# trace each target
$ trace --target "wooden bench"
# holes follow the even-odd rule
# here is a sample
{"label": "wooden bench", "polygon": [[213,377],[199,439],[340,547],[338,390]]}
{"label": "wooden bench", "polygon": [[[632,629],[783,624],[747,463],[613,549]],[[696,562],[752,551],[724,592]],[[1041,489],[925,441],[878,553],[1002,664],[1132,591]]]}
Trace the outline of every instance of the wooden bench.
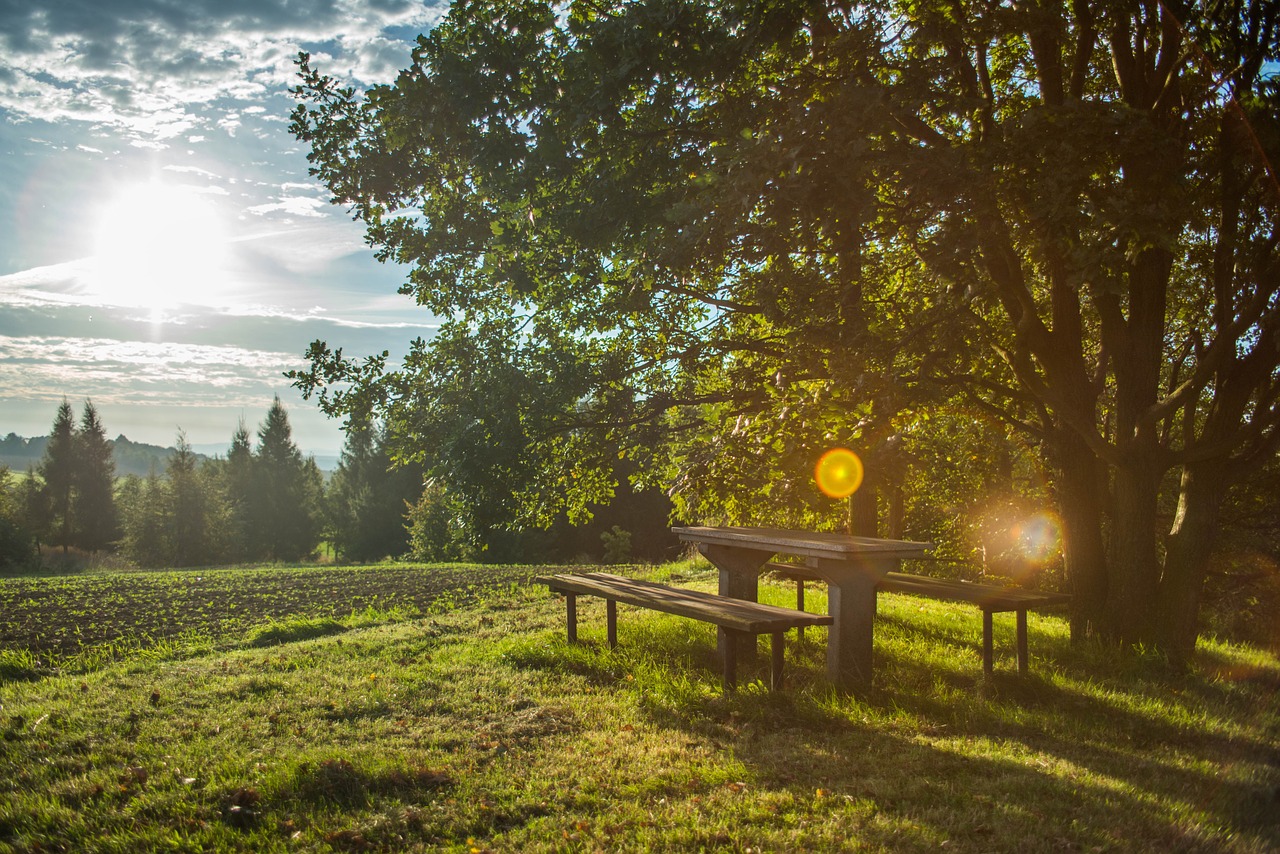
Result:
{"label": "wooden bench", "polygon": [[[606,573],[595,572],[537,577],[536,581],[565,596],[567,613],[567,635],[570,642],[577,641],[576,595],[596,596],[606,599],[607,641],[611,648],[617,645],[617,620],[616,603],[623,603],[715,624],[731,636],[770,634],[772,643],[771,690],[781,690],[783,682],[784,633],[791,628],[832,624],[832,617],[724,597],[719,595],[630,579]],[[723,682],[726,689],[732,689],[736,680],[736,643],[722,645],[727,652],[723,657]]]}
{"label": "wooden bench", "polygon": [[[889,571],[877,586],[877,591],[901,593],[939,600],[965,602],[978,605],[983,613],[983,669],[986,674],[993,673],[993,613],[1015,611],[1017,665],[1019,673],[1025,675],[1029,669],[1029,655],[1027,639],[1027,610],[1068,603],[1071,598],[1068,594],[1034,591],[955,580],[946,580]],[[801,565],[770,562],[764,568],[797,582],[797,610],[804,609],[804,582],[822,580],[813,570]],[[803,629],[798,627],[801,639]]]}

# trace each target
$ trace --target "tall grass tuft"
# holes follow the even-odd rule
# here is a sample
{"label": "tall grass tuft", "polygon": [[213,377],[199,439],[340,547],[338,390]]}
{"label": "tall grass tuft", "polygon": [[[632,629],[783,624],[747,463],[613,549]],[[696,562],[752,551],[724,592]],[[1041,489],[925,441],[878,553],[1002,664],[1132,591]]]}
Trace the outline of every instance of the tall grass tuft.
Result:
{"label": "tall grass tuft", "polygon": [[326,617],[314,618],[299,617],[275,620],[251,630],[246,637],[248,646],[258,648],[290,643],[348,632],[348,626],[338,620]]}

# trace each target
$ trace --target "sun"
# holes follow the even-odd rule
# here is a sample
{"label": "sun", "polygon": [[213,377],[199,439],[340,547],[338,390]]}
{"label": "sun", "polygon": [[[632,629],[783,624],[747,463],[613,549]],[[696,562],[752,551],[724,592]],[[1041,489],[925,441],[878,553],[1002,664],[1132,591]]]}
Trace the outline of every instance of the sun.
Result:
{"label": "sun", "polygon": [[196,189],[153,181],[124,189],[103,207],[96,230],[94,283],[102,299],[113,304],[146,308],[155,316],[183,303],[205,302],[225,289],[227,234],[223,221],[212,203]]}

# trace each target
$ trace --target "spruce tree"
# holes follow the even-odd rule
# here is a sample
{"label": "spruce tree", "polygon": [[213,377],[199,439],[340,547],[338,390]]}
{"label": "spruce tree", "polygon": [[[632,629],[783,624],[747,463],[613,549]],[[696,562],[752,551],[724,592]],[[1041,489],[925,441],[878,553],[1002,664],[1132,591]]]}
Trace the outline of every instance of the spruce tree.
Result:
{"label": "spruce tree", "polygon": [[319,539],[318,506],[322,484],[317,484],[319,473],[313,461],[308,465],[292,439],[287,412],[277,396],[258,432],[259,445],[254,458],[251,499],[253,539],[265,559],[276,561],[298,560],[316,548]]}
{"label": "spruce tree", "polygon": [[226,501],[223,552],[226,558],[233,562],[241,562],[259,557],[258,528],[253,522],[254,457],[251,449],[249,433],[242,417],[233,436],[224,468],[223,489]]}
{"label": "spruce tree", "polygon": [[342,456],[330,483],[328,509],[330,536],[336,550],[345,560],[366,561],[405,554],[409,546],[409,533],[405,526],[406,511],[416,503],[422,492],[423,474],[420,466],[408,464],[394,468],[386,444],[386,433],[384,428],[350,425]]}
{"label": "spruce tree", "polygon": [[165,486],[156,471],[152,469],[145,481],[132,474],[126,478],[121,490],[121,500],[123,527],[122,547],[125,554],[139,566],[150,567],[161,566],[171,561],[172,551],[170,540]]}
{"label": "spruce tree", "polygon": [[72,542],[76,460],[75,445],[75,426],[72,408],[65,398],[58,408],[44,456],[38,468],[44,481],[50,517],[49,540],[52,545],[61,546],[64,554]]}
{"label": "spruce tree", "polygon": [[117,515],[114,498],[115,466],[110,445],[97,411],[91,401],[85,401],[79,429],[74,436],[75,465],[73,473],[74,493],[74,544],[90,552],[101,551],[118,537]]}
{"label": "spruce tree", "polygon": [[330,481],[326,508],[327,536],[339,558],[347,560],[359,560],[363,557],[359,543],[359,508],[367,492],[365,471],[373,454],[372,431],[353,424],[346,431],[346,437],[337,468]]}
{"label": "spruce tree", "polygon": [[203,484],[198,475],[197,460],[184,433],[180,431],[177,438],[176,451],[169,459],[166,467],[167,483],[167,512],[172,563],[179,567],[210,563],[206,557],[207,523],[207,502]]}

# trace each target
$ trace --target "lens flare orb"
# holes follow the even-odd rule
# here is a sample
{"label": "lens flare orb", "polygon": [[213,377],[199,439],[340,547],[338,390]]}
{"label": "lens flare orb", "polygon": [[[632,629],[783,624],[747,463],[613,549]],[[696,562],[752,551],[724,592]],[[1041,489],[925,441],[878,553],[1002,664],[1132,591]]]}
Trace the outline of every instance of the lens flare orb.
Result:
{"label": "lens flare orb", "polygon": [[817,463],[814,476],[819,489],[826,495],[832,498],[845,498],[857,491],[864,479],[864,468],[862,462],[854,452],[845,448],[834,448],[824,453]]}
{"label": "lens flare orb", "polygon": [[1013,528],[1011,532],[1016,542],[1018,551],[1025,560],[1038,565],[1045,564],[1060,552],[1062,539],[1061,524],[1056,517],[1048,513],[1038,513],[1024,520]]}

